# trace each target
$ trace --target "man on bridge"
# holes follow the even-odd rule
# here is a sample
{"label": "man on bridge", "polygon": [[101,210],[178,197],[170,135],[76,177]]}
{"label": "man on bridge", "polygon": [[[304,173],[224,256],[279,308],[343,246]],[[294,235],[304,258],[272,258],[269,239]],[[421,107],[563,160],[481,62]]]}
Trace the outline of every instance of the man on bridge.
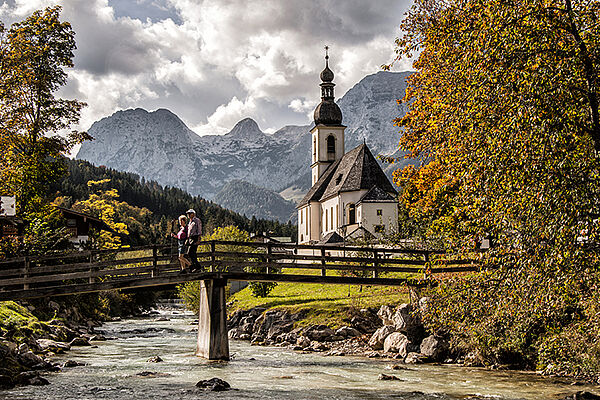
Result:
{"label": "man on bridge", "polygon": [[189,250],[188,254],[191,260],[191,264],[190,271],[193,272],[199,269],[197,255],[198,241],[202,233],[202,223],[200,219],[196,217],[196,213],[194,209],[189,209],[186,213],[188,217],[189,221],[188,228],[188,238]]}

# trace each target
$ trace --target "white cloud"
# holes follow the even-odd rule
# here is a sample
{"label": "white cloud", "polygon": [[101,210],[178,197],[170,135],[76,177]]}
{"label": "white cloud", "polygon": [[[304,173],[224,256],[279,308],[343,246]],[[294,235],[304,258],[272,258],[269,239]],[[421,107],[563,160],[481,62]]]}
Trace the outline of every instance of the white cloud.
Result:
{"label": "white cloud", "polygon": [[[76,34],[78,48],[75,61],[77,67],[69,73],[69,84],[60,92],[65,96],[75,97],[89,103],[82,116],[81,127],[86,130],[92,122],[121,108],[143,107],[148,109],[169,108],[200,134],[228,132],[243,117],[255,118],[268,132],[289,124],[308,123],[312,110],[320,98],[318,73],[323,69],[323,45],[330,44],[331,66],[336,75],[336,94],[338,98],[365,75],[377,72],[381,64],[391,61],[397,28],[404,10],[411,1],[382,0],[369,2],[361,0],[322,0],[300,1],[270,0],[129,0],[89,0],[60,0],[63,10],[62,18],[71,22]],[[20,20],[34,10],[53,5],[54,1],[38,0],[18,0],[0,5],[0,17],[5,23]],[[407,64],[399,64],[396,69],[406,69]]]}

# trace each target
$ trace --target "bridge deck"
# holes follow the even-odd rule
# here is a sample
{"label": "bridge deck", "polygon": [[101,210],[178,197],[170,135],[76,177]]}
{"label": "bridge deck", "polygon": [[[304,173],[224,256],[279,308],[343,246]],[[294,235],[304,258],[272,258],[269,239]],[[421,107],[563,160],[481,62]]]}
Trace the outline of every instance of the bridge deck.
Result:
{"label": "bridge deck", "polygon": [[458,259],[436,251],[408,249],[337,246],[318,246],[270,243],[210,241],[200,243],[198,257],[203,271],[185,274],[179,271],[179,265],[169,246],[148,246],[136,248],[68,253],[32,258],[22,258],[0,261],[0,300],[12,300],[93,292],[105,290],[171,285],[197,280],[219,279],[251,281],[295,282],[330,284],[353,284],[399,286],[424,286],[431,283],[430,277],[434,274],[475,271],[480,268],[470,260]]}

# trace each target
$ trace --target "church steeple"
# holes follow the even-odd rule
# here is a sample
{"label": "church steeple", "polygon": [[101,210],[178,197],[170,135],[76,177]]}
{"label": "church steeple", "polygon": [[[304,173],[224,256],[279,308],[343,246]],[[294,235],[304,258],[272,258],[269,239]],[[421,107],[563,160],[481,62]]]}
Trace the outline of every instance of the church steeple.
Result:
{"label": "church steeple", "polygon": [[328,167],[344,155],[344,134],[345,126],[342,125],[342,113],[339,107],[335,102],[334,93],[334,74],[330,68],[328,63],[329,59],[328,51],[329,47],[325,45],[325,67],[320,74],[321,84],[321,102],[316,108],[314,112],[314,117],[315,127],[311,130],[312,138],[312,184],[314,185]]}
{"label": "church steeple", "polygon": [[329,67],[328,62],[329,58],[328,51],[329,47],[325,45],[326,54],[325,59],[326,65],[320,76],[322,83],[320,84],[321,90],[321,98],[322,100],[315,110],[314,115],[314,119],[315,125],[324,124],[322,125],[337,126],[341,126],[342,122],[342,114],[339,107],[334,100],[334,88],[335,84],[332,82],[334,78],[334,73]]}

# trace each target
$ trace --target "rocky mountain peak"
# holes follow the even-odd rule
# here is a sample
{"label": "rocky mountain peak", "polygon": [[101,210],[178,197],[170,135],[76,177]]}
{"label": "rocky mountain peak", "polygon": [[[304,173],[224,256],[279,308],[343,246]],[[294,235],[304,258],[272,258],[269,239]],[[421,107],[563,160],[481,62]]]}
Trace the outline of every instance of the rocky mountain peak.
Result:
{"label": "rocky mountain peak", "polygon": [[265,135],[260,129],[257,123],[253,119],[249,118],[244,118],[235,125],[231,131],[225,135],[231,138],[242,139],[254,139],[259,138],[265,136]]}

